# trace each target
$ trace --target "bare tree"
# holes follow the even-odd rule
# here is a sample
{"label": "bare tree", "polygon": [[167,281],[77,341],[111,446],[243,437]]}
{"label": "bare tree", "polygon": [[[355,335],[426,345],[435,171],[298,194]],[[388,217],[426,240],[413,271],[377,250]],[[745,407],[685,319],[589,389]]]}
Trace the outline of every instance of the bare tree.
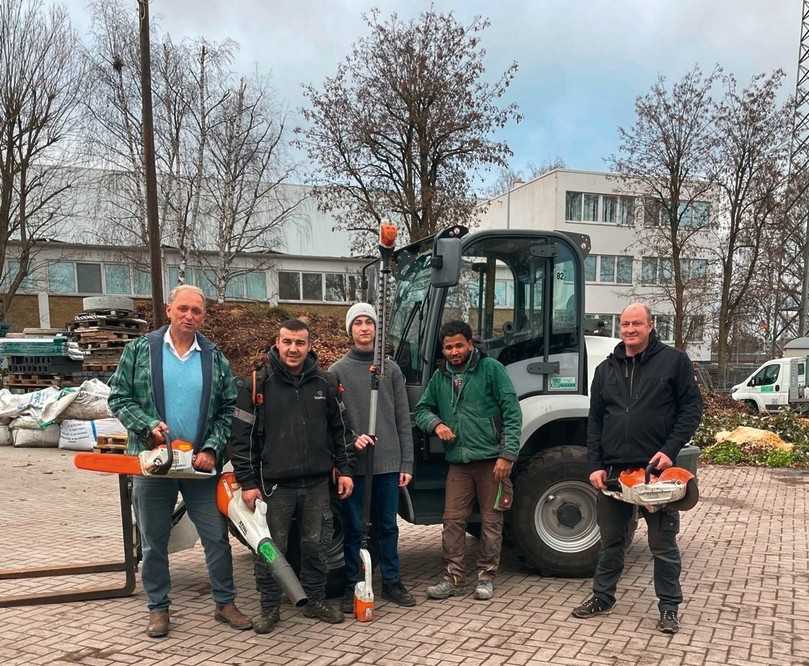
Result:
{"label": "bare tree", "polygon": [[516,184],[529,181],[537,178],[553,170],[565,168],[566,164],[560,156],[544,162],[538,165],[529,162],[525,171],[521,170],[516,170],[510,167],[500,169],[496,178],[484,191],[484,194],[489,197],[495,197],[504,193],[513,188]]}
{"label": "bare tree", "polygon": [[271,108],[266,85],[242,77],[229,91],[213,116],[209,136],[209,166],[204,183],[204,198],[208,203],[213,224],[198,235],[199,249],[214,249],[214,253],[199,253],[198,258],[209,270],[219,303],[224,301],[228,283],[239,275],[269,265],[270,255],[250,269],[240,269],[234,262],[238,254],[248,252],[263,253],[280,244],[280,234],[285,224],[292,219],[302,200],[286,187],[293,169],[284,161],[282,151],[285,134],[285,119]]}
{"label": "bare tree", "polygon": [[410,240],[416,240],[454,223],[468,223],[478,205],[471,191],[471,180],[477,167],[505,167],[511,152],[505,143],[492,140],[493,132],[520,117],[515,104],[501,106],[499,102],[517,72],[516,62],[491,83],[485,81],[485,52],[481,47],[481,34],[490,23],[481,17],[466,25],[460,24],[451,13],[425,12],[416,20],[405,23],[394,14],[384,21],[376,9],[364,17],[371,33],[359,40],[333,77],[327,78],[319,90],[307,85],[304,90],[310,106],[302,111],[309,128],[296,130],[312,162],[318,167],[314,191],[321,209],[335,216],[338,227],[353,232],[355,248],[366,248],[375,236],[380,220],[388,214],[401,222]]}
{"label": "bare tree", "polygon": [[779,106],[777,96],[785,74],[777,70],[769,75],[756,75],[745,89],[739,91],[733,75],[724,76],[725,93],[716,110],[716,147],[711,168],[719,195],[716,208],[719,221],[716,246],[721,271],[717,350],[720,376],[724,376],[728,356],[730,333],[736,318],[745,313],[748,294],[754,286],[754,278],[761,268],[760,260],[766,247],[767,229],[783,212],[783,197],[788,171],[790,133],[791,103]]}
{"label": "bare tree", "polygon": [[[50,235],[69,212],[66,194],[73,187],[72,174],[64,169],[76,142],[81,119],[80,103],[86,89],[86,72],[79,54],[79,43],[65,10],[57,7],[45,8],[39,0],[4,0],[0,5],[0,273],[6,275],[0,308],[0,321],[7,315],[17,290],[30,272],[37,242]],[[7,270],[7,252],[11,244],[20,247],[16,272]]]}
{"label": "bare tree", "polygon": [[[194,247],[193,237],[206,214],[201,202],[211,116],[225,98],[224,86],[235,45],[230,40],[213,45],[204,40],[176,43],[153,26],[157,45],[152,60],[155,127],[161,232],[163,241],[177,247],[180,255],[178,280],[185,283],[187,266]],[[91,139],[91,149],[97,160],[107,168],[99,188],[103,201],[100,209],[101,217],[107,221],[96,230],[100,241],[118,245],[147,245],[148,237],[145,210],[145,194],[139,83],[138,32],[137,17],[130,7],[119,1],[94,3],[94,44],[88,55],[96,82],[94,93],[88,100],[88,108],[95,124]],[[142,261],[140,255],[128,257],[138,263]]]}
{"label": "bare tree", "polygon": [[710,158],[714,146],[712,89],[720,74],[719,67],[706,77],[698,66],[669,88],[664,77],[660,76],[648,93],[637,98],[635,104],[635,124],[629,129],[619,128],[619,150],[609,161],[622,189],[644,192],[643,221],[638,241],[645,251],[670,262],[669,274],[659,281],[658,297],[671,305],[673,312],[674,343],[679,349],[685,346],[687,334],[686,324],[702,310],[695,298],[704,295],[707,275],[694,274],[692,260],[706,253],[706,232],[711,227],[710,203],[714,186]]}

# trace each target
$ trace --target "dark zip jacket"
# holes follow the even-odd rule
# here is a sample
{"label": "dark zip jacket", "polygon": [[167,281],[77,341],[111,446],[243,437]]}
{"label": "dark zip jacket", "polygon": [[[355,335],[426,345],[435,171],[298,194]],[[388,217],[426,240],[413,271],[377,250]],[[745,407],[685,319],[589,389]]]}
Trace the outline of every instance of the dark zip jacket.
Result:
{"label": "dark zip jacket", "polygon": [[237,381],[239,390],[231,435],[231,453],[236,477],[244,489],[258,488],[263,478],[265,489],[270,484],[311,480],[328,476],[334,466],[340,475],[350,476],[353,459],[352,431],[340,395],[338,384],[334,376],[320,369],[314,352],[309,352],[300,375],[292,375],[278,357],[275,346],[269,353],[264,380],[256,391],[263,394],[263,405],[253,405],[251,378]]}
{"label": "dark zip jacket", "polygon": [[587,439],[590,472],[601,469],[646,466],[655,453],[662,451],[674,462],[681,448],[690,440],[699,425],[702,413],[702,399],[695,381],[692,363],[686,354],[660,342],[653,329],[647,348],[639,355],[627,358],[624,342],[619,343],[612,354],[597,367],[592,384]]}

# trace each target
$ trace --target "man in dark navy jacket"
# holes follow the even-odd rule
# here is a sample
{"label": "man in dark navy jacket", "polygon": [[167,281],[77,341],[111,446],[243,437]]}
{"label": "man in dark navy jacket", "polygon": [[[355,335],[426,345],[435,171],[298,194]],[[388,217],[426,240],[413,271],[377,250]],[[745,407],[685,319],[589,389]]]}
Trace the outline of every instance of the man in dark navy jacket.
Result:
{"label": "man in dark navy jacket", "polygon": [[[599,491],[605,489],[608,476],[615,477],[624,469],[654,465],[659,471],[671,467],[682,447],[691,439],[699,424],[702,412],[702,400],[695,380],[691,362],[686,354],[660,342],[653,327],[651,312],[645,304],[635,303],[623,310],[620,321],[622,342],[617,345],[613,353],[596,368],[592,385],[587,440],[591,484]],[[572,611],[573,617],[584,618],[609,613],[614,605],[616,588],[623,569],[628,527],[633,515],[634,506],[599,493],[597,515],[601,536],[601,549],[593,582],[593,596]],[[679,513],[665,509],[650,513],[640,510],[648,525],[648,542],[654,558],[654,581],[660,615],[658,630],[671,635],[679,630],[678,608],[683,599],[680,584],[681,559],[676,539],[679,528]]]}

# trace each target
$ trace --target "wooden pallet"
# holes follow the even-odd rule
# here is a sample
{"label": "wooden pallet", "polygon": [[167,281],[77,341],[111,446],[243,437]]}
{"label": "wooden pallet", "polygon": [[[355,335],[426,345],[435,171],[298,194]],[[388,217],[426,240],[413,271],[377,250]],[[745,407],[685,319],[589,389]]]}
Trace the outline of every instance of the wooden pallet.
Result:
{"label": "wooden pallet", "polygon": [[103,363],[89,362],[85,361],[83,365],[83,370],[90,372],[115,372],[118,366],[118,362],[112,363]]}
{"label": "wooden pallet", "polygon": [[120,453],[122,454],[126,452],[128,437],[125,435],[114,434],[112,435],[99,435],[95,446],[93,450],[103,453]]}
{"label": "wooden pallet", "polygon": [[79,313],[67,326],[71,331],[81,328],[95,328],[99,327],[119,329],[127,329],[137,331],[144,330],[148,323],[144,320],[128,316],[117,316],[113,314],[83,313]]}
{"label": "wooden pallet", "polygon": [[11,388],[46,388],[59,385],[63,379],[61,376],[56,375],[15,373],[5,375],[3,379],[4,385]]}
{"label": "wooden pallet", "polygon": [[121,327],[92,326],[94,327],[80,328],[74,329],[73,333],[78,336],[80,340],[107,339],[122,339],[126,340],[140,338],[143,332],[138,328],[134,328],[130,329]]}
{"label": "wooden pallet", "polygon": [[96,350],[107,349],[120,351],[128,344],[128,340],[108,340],[104,341],[99,341],[87,342],[81,341],[79,344],[80,349],[92,352]]}

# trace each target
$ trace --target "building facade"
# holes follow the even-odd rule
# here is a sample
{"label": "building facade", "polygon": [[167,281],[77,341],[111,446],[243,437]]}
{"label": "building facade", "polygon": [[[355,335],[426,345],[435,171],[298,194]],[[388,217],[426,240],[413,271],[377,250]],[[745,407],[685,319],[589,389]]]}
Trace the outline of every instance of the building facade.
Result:
{"label": "building facade", "polygon": [[[491,199],[478,220],[479,228],[541,229],[586,234],[591,238],[591,251],[585,262],[585,333],[619,337],[619,312],[632,300],[641,300],[649,303],[653,311],[657,331],[664,341],[671,342],[673,337],[672,307],[661,294],[671,279],[671,258],[657,256],[642,245],[640,226],[653,224],[648,203],[642,192],[626,192],[624,186],[608,173],[557,168],[526,183],[517,183],[509,192]],[[687,352],[695,360],[710,360],[710,333],[705,314],[696,314],[686,319],[688,334]],[[703,251],[697,256],[683,258],[682,264],[686,274],[695,278],[706,275],[710,267]],[[709,202],[693,202],[691,209],[685,212],[682,224],[688,224],[691,216],[710,216]],[[503,290],[497,295],[505,305],[509,295]]]}

